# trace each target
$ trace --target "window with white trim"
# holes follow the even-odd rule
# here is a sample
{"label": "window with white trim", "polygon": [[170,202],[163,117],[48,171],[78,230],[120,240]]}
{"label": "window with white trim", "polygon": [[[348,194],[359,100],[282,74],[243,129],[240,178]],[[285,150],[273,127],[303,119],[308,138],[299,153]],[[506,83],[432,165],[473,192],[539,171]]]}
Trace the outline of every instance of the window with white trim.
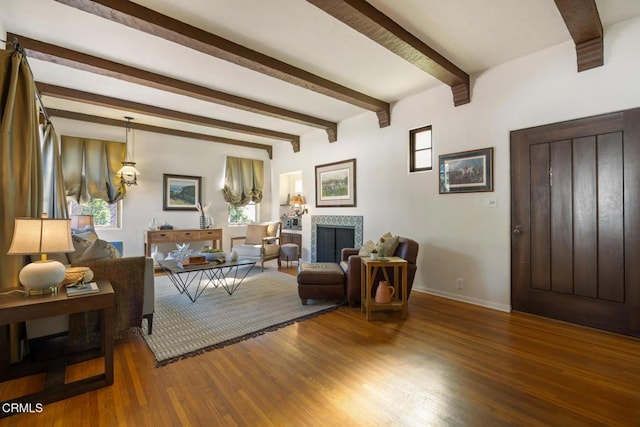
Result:
{"label": "window with white trim", "polygon": [[432,155],[432,127],[431,125],[415,129],[410,131],[410,146],[409,150],[410,156],[410,172],[414,172],[432,170],[432,166],[433,160]]}

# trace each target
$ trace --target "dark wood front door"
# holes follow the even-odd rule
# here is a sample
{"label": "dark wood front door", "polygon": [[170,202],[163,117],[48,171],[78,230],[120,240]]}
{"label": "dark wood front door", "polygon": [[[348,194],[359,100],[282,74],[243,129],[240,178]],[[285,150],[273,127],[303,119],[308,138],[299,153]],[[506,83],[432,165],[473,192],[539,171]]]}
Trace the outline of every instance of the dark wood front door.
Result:
{"label": "dark wood front door", "polygon": [[512,309],[640,337],[640,108],[621,112],[511,132],[512,248]]}

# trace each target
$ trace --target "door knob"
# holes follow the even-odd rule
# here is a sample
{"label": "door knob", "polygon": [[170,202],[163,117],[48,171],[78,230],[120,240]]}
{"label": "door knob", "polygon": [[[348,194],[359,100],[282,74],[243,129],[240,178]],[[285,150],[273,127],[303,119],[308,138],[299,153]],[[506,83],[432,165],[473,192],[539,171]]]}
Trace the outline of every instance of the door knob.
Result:
{"label": "door knob", "polygon": [[512,233],[518,235],[516,234],[521,234],[522,230],[521,231],[521,227],[520,225],[516,225],[513,230]]}

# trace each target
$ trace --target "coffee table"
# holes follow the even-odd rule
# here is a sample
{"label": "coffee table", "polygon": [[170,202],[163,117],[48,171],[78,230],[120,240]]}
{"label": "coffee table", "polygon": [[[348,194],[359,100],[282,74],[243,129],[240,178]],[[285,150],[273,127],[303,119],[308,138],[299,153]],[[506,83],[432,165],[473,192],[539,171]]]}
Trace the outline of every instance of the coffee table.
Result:
{"label": "coffee table", "polygon": [[[168,277],[181,294],[186,294],[194,303],[210,284],[215,288],[221,286],[230,296],[234,293],[257,262],[253,260],[244,260],[230,261],[223,263],[209,262],[206,264],[182,268],[177,265],[177,261],[173,260],[165,260],[158,262],[164,272],[166,272]],[[240,270],[240,267],[245,267],[250,266],[245,270]]]}

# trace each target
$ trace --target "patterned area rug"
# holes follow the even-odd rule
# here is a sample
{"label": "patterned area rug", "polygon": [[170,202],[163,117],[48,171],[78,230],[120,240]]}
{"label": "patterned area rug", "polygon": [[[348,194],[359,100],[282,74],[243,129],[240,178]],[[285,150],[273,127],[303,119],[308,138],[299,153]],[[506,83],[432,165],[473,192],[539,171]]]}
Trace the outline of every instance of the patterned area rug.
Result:
{"label": "patterned area rug", "polygon": [[293,276],[275,271],[266,270],[261,273],[259,268],[255,267],[231,296],[222,287],[214,288],[210,285],[194,303],[184,294],[180,294],[166,275],[155,277],[156,296],[152,335],[143,334],[145,340],[156,357],[157,367],[265,333],[336,308],[336,301],[309,301],[309,305],[303,306],[298,296],[296,280]]}

